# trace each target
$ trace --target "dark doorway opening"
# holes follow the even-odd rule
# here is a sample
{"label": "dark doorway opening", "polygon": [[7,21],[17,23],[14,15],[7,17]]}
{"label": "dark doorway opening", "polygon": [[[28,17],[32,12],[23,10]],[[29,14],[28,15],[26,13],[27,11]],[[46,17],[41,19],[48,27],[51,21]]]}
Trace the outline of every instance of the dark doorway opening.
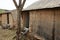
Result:
{"label": "dark doorway opening", "polygon": [[7,13],[7,24],[9,24],[9,13]]}
{"label": "dark doorway opening", "polygon": [[28,29],[29,27],[29,13],[27,13],[26,18],[26,24],[25,24]]}
{"label": "dark doorway opening", "polygon": [[29,28],[29,12],[26,12],[22,13],[23,25],[24,27]]}

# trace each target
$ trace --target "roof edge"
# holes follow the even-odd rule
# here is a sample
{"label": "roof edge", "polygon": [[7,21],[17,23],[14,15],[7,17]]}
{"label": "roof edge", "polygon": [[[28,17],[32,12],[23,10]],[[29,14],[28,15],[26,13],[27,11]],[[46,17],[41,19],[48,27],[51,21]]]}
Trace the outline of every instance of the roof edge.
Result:
{"label": "roof edge", "polygon": [[49,9],[60,8],[60,7],[53,7],[51,8],[43,8],[37,9],[25,10],[21,10],[24,11],[31,11],[38,10]]}

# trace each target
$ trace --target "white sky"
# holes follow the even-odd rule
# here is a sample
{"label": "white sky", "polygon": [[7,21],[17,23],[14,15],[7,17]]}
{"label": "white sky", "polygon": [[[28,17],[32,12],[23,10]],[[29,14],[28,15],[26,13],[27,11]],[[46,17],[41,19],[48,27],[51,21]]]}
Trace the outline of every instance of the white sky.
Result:
{"label": "white sky", "polygon": [[[13,4],[13,0],[0,0],[0,9],[6,9],[11,10],[15,9],[14,2]],[[26,0],[26,2],[24,8],[25,8],[31,4],[39,0]],[[18,1],[19,0],[17,0],[17,1]]]}

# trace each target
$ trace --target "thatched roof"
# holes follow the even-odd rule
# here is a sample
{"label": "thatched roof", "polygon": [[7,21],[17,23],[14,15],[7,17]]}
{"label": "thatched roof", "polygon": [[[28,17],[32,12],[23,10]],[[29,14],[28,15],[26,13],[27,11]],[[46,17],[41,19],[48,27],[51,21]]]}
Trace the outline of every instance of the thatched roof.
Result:
{"label": "thatched roof", "polygon": [[32,4],[23,10],[31,10],[40,9],[49,8],[60,7],[60,0],[40,0]]}
{"label": "thatched roof", "polygon": [[1,9],[0,10],[0,14],[9,13],[10,11],[9,10]]}

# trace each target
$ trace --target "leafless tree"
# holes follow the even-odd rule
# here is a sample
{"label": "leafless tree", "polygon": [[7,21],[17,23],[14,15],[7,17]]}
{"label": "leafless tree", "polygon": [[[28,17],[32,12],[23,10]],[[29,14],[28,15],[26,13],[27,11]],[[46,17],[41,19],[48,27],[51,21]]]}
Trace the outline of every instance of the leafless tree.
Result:
{"label": "leafless tree", "polygon": [[21,32],[21,16],[22,10],[26,1],[27,0],[19,0],[19,6],[16,1],[17,0],[13,0],[13,2],[17,10],[17,28],[18,26],[17,30],[16,34],[17,34],[16,40],[20,40],[19,37],[21,36],[19,36]]}

